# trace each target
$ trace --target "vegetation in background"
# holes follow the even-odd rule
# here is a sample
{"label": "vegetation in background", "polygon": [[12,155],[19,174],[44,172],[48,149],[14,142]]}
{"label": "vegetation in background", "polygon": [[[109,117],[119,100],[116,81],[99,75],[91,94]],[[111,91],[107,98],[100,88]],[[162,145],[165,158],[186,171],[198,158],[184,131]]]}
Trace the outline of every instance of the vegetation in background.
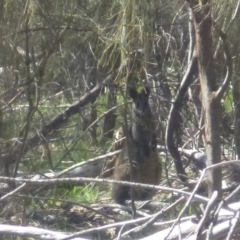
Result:
{"label": "vegetation in background", "polygon": [[[210,33],[211,41],[211,73],[193,71],[188,88],[181,97],[181,106],[177,104],[179,110],[173,118],[174,130],[172,134],[172,143],[178,148],[205,150],[208,141],[203,137],[207,135],[204,127],[208,120],[203,115],[205,106],[202,101],[203,97],[208,97],[221,87],[227,71],[229,72],[224,39],[227,39],[232,63],[231,80],[228,88],[218,99],[218,117],[214,112],[214,106],[210,110],[209,117],[214,115],[219,122],[217,133],[217,153],[212,158],[217,164],[221,158],[230,160],[239,158],[240,150],[240,107],[239,59],[240,45],[238,35],[240,27],[239,1],[172,1],[104,0],[100,1],[82,0],[63,1],[35,0],[18,1],[2,0],[0,4],[0,156],[0,175],[6,177],[22,177],[51,176],[75,164],[83,162],[114,150],[115,132],[121,132],[125,117],[125,105],[129,100],[126,91],[127,85],[141,88],[145,83],[150,86],[152,94],[150,99],[156,116],[158,144],[165,146],[171,112],[180,90],[194,55],[196,27],[193,22],[206,20],[202,5],[209,7],[207,15],[212,20]],[[64,185],[31,189],[27,193],[19,192],[17,201],[11,196],[7,202],[0,201],[0,205],[3,210],[0,217],[8,222],[12,216],[23,214],[18,218],[27,226],[31,221],[31,213],[35,209],[48,210],[60,206],[58,199],[89,205],[99,201],[110,202],[110,186],[106,184],[88,184],[79,186],[75,184]],[[171,151],[163,157],[164,175],[161,185],[174,186],[180,183],[178,177],[186,174],[190,178],[199,177],[199,170],[193,173],[188,167],[188,162],[184,156],[173,155]],[[4,182],[4,192],[1,197],[17,188],[18,184]],[[203,74],[208,76],[209,95],[203,93]],[[178,156],[182,164],[182,172],[176,171],[173,165],[177,166]],[[171,202],[170,198],[162,194],[162,201]],[[211,192],[221,186],[215,183]],[[207,150],[208,157],[215,151]],[[189,214],[195,211],[190,208]],[[68,229],[67,223],[63,228]],[[208,63],[204,60],[207,69]]]}

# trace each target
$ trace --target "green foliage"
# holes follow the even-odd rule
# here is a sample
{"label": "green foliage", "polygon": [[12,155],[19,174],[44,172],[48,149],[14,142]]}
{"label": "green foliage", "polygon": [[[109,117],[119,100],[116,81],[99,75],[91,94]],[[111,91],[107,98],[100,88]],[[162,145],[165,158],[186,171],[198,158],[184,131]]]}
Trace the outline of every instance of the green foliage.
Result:
{"label": "green foliage", "polygon": [[[94,203],[98,199],[99,191],[97,186],[94,186],[91,184],[84,186],[73,186],[69,184],[69,185],[66,185],[65,188],[59,189],[57,189],[50,194],[49,197],[52,195],[51,199],[52,198],[57,199],[66,199],[73,202],[85,204],[90,204]],[[50,207],[52,203],[54,205],[56,204],[55,201],[50,200],[47,203]],[[67,186],[68,186],[69,189],[66,189]],[[59,203],[61,202],[60,200]]]}
{"label": "green foliage", "polygon": [[81,187],[74,187],[74,188],[70,196],[73,200],[78,202],[81,203],[86,203],[90,204],[96,202],[97,199],[99,194],[98,187],[91,185],[87,185],[89,186]]}
{"label": "green foliage", "polygon": [[[102,90],[96,101],[92,100],[76,111],[66,123],[58,126],[55,131],[48,132],[38,143],[30,147],[24,152],[24,132],[27,139],[40,135],[42,129],[60,114],[66,112],[69,107],[91,91],[94,86],[110,76],[112,82],[103,87],[116,86],[119,90],[116,95],[118,107],[116,111],[117,119],[114,130],[119,129],[124,121],[126,98],[125,94],[126,84],[135,86],[140,92],[145,79],[154,91],[152,100],[157,106],[156,116],[162,136],[161,144],[165,145],[165,135],[169,112],[181,81],[189,64],[188,57],[190,41],[194,39],[189,29],[189,13],[186,5],[180,1],[152,0],[141,1],[133,0],[69,1],[61,0],[55,1],[43,0],[21,1],[6,0],[0,2],[0,49],[0,85],[1,129],[0,139],[2,157],[12,152],[19,146],[19,152],[12,157],[8,175],[3,162],[1,176],[12,176],[12,169],[17,167],[22,176],[33,176],[37,174],[45,174],[51,171],[58,172],[74,164],[79,163],[106,153],[113,144],[114,139],[102,139],[104,118],[103,114],[110,108],[106,91]],[[239,26],[239,4],[238,0],[224,1],[212,0],[212,14],[216,25],[226,33],[233,56],[232,57],[235,65],[233,86],[222,101],[224,114],[228,117],[227,125],[233,126],[233,115],[235,120],[240,118],[234,115],[239,103],[239,55],[240,47],[238,35]],[[196,104],[187,93],[177,121],[181,120],[182,131],[178,132],[175,139],[179,147],[193,146],[198,148],[203,146],[202,135],[205,131],[199,132],[202,127],[201,117],[194,112],[202,106]],[[69,184],[37,192],[37,196],[69,200],[79,203],[91,204],[100,199],[102,189],[95,185],[79,186]],[[224,77],[226,62],[222,52],[222,44],[217,33],[213,30],[215,58],[220,84]],[[168,166],[170,182],[176,178],[174,164]],[[47,208],[56,207],[56,201],[45,200],[43,207]],[[33,209],[40,208],[39,202],[33,200],[26,208]],[[225,134],[224,141],[234,143],[232,134]],[[170,218],[175,217],[185,204],[178,206]],[[191,90],[193,96],[201,100],[200,93]],[[164,192],[160,198],[171,202]],[[187,215],[194,213],[194,207],[189,207]],[[229,144],[224,151],[234,148]],[[61,230],[67,228],[62,221]],[[196,177],[189,173],[190,178]],[[15,215],[22,211],[16,210]],[[18,154],[24,154],[18,159]],[[88,127],[95,121],[95,125]]]}
{"label": "green foliage", "polygon": [[223,101],[225,112],[227,113],[231,113],[233,109],[233,92],[230,90],[229,90],[225,98],[224,99],[224,103]]}

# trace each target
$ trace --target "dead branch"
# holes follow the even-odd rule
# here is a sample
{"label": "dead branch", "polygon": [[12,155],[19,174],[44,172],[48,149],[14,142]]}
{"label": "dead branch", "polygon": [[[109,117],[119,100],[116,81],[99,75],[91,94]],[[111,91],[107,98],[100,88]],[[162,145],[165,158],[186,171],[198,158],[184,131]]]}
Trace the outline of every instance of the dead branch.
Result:
{"label": "dead branch", "polygon": [[190,64],[183,79],[180,87],[177,93],[177,95],[175,99],[173,104],[172,104],[168,118],[168,122],[166,130],[166,144],[169,151],[174,160],[175,167],[181,181],[186,181],[186,174],[182,164],[181,157],[177,147],[174,142],[174,132],[176,135],[176,132],[179,127],[179,121],[176,119],[179,119],[179,112],[182,105],[183,99],[188,89],[188,88],[193,81],[193,76],[197,71],[197,58],[195,54],[194,55]]}
{"label": "dead branch", "polygon": [[[152,185],[148,184],[143,184],[125,181],[118,181],[106,179],[86,178],[82,177],[68,178],[63,178],[45,179],[41,179],[37,180],[33,179],[24,179],[18,178],[4,177],[0,176],[0,181],[5,182],[26,183],[28,184],[26,185],[41,186],[45,184],[48,185],[54,184],[73,183],[91,182],[102,183],[119,184],[128,186],[145,188],[149,189],[160,190],[165,192],[170,192],[187,196],[191,196],[191,193],[181,190],[173,188],[161,186]],[[209,199],[205,197],[198,195],[194,194],[193,198],[203,203],[207,203]],[[230,161],[230,163],[235,163],[235,162],[239,164],[239,161]]]}
{"label": "dead branch", "polygon": [[219,99],[219,101],[222,99],[224,94],[227,90],[231,80],[232,76],[233,67],[232,66],[232,57],[230,53],[229,46],[227,41],[227,37],[226,33],[225,33],[218,27],[216,23],[214,23],[214,26],[221,38],[223,42],[223,46],[225,55],[226,57],[226,61],[227,69],[225,78],[221,86],[218,90],[215,95],[215,97]]}
{"label": "dead branch", "polygon": [[[106,159],[106,158],[115,156],[116,155],[122,151],[120,150],[116,150],[118,151],[111,152],[104,155],[99,156],[95,158],[87,160],[87,161],[76,164],[64,170],[57,174],[56,173],[56,177],[58,177],[62,176],[67,173],[68,173],[68,175],[72,177],[79,176],[84,176],[82,175],[84,172],[84,175],[90,177],[90,176],[95,177],[99,175],[101,170],[102,170],[103,165],[102,160]],[[98,173],[99,174],[92,174],[88,175],[91,170]],[[99,162],[101,161],[100,165],[96,163],[100,163]],[[96,167],[97,169],[97,170],[95,169]]]}
{"label": "dead branch", "polygon": [[[188,240],[205,240],[208,233],[207,229],[202,233],[200,235],[194,234],[194,231],[197,227],[199,223],[194,221],[194,222],[190,220],[183,223],[179,223],[179,224],[175,226],[171,234],[169,235],[170,228],[164,230],[156,233],[147,237],[138,240],[155,240],[164,239],[173,240],[178,240],[180,235],[182,240]],[[233,212],[238,212],[240,209],[240,203],[234,203],[227,206],[233,211],[230,211],[223,209],[219,212],[218,218],[210,234],[210,238],[211,240],[215,240],[226,239],[227,236],[229,231],[229,227],[234,225],[235,224],[235,227],[233,230],[233,233],[237,233],[240,232],[240,226],[239,219],[235,219],[235,213]],[[236,225],[235,223],[236,221],[237,221]]]}
{"label": "dead branch", "polygon": [[[53,231],[41,228],[33,227],[20,226],[16,226],[0,224],[0,234],[9,235],[19,236],[26,237],[31,237],[35,239],[46,240],[58,240],[63,238],[70,234],[61,232]],[[78,237],[76,238],[71,238],[74,240],[89,240],[85,238],[80,238]]]}
{"label": "dead branch", "polygon": [[[235,211],[237,214],[240,210],[240,203],[234,203],[227,206],[230,210],[222,209],[219,213],[218,218],[211,232],[211,239],[215,240],[224,239],[228,236],[229,226],[234,226],[232,229],[232,234],[237,234],[240,230],[239,218],[238,220],[236,217]],[[15,226],[5,225],[1,224],[0,227],[0,234],[6,234],[20,236],[37,237],[42,240],[49,239],[65,239],[87,240],[84,238],[80,238],[76,236],[83,233],[77,233],[67,236],[67,233],[56,232],[34,227],[29,227]],[[172,232],[167,239],[172,240],[178,240],[180,235],[182,239],[194,240],[197,236],[193,231],[196,230],[199,223],[195,221],[189,220],[175,226]],[[160,231],[149,236],[144,238],[138,240],[154,240],[165,239],[169,233],[171,228],[167,228],[166,230]],[[95,229],[95,231],[101,231],[107,228],[116,227],[122,225],[123,222],[120,223],[112,224]],[[134,223],[145,220],[150,217],[145,217],[140,219],[125,221],[124,223]],[[206,229],[202,234],[198,235],[198,239],[202,240],[206,239],[207,231]],[[85,230],[84,234],[88,233]]]}

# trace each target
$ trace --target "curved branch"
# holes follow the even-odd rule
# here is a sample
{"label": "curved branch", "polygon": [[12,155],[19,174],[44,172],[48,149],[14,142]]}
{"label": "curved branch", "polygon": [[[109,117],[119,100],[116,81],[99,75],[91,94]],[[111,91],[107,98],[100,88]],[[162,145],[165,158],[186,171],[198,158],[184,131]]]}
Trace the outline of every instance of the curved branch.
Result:
{"label": "curved branch", "polygon": [[224,94],[227,90],[230,83],[230,81],[232,77],[232,59],[229,48],[227,40],[227,35],[218,27],[216,23],[214,23],[214,26],[216,30],[220,36],[223,42],[224,54],[225,52],[226,58],[227,68],[226,75],[221,87],[218,90],[215,94],[215,99],[220,101],[222,98]]}
{"label": "curved branch", "polygon": [[194,50],[194,54],[186,72],[182,82],[176,96],[174,103],[172,104],[168,118],[168,122],[166,130],[166,144],[169,151],[174,160],[175,167],[181,181],[186,181],[186,174],[181,161],[181,156],[179,152],[177,147],[174,142],[174,135],[179,127],[179,121],[177,121],[184,97],[187,91],[189,86],[192,84],[193,80],[193,75],[198,71],[197,58]]}

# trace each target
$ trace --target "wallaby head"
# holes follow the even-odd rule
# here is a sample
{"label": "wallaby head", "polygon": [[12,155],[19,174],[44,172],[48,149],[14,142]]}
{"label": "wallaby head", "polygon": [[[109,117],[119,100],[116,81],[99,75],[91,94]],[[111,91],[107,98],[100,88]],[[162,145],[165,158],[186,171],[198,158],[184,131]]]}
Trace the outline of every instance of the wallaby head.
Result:
{"label": "wallaby head", "polygon": [[136,114],[140,116],[143,115],[150,110],[150,108],[148,100],[150,94],[150,90],[148,86],[147,86],[143,88],[139,94],[136,89],[132,88],[129,88],[129,95],[133,100],[134,104],[133,105],[133,110],[135,113]]}
{"label": "wallaby head", "polygon": [[[130,88],[129,90],[129,94],[133,101],[131,113],[131,123],[129,126],[129,134],[132,141],[136,143],[136,148],[138,145],[140,149],[136,150],[138,154],[138,155],[144,153],[145,155],[149,155],[149,152],[151,147],[154,140],[155,129],[155,125],[152,114],[151,110],[148,99],[149,101],[150,90],[148,86],[145,86],[139,93],[136,89]],[[138,157],[138,161],[140,161],[143,159],[140,157]]]}

